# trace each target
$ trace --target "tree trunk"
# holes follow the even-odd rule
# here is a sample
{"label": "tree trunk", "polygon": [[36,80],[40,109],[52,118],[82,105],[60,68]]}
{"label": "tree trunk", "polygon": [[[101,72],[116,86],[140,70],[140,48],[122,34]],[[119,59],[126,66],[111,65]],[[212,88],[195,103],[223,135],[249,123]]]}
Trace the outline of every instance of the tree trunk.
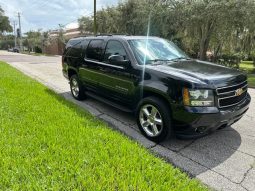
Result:
{"label": "tree trunk", "polygon": [[220,42],[214,52],[214,57],[213,61],[216,62],[221,48],[221,44]]}
{"label": "tree trunk", "polygon": [[215,24],[215,20],[211,19],[213,20],[206,21],[208,22],[203,26],[200,27],[200,40],[201,38],[200,43],[200,60],[206,60],[206,53],[208,49],[211,37],[211,35],[214,29]]}
{"label": "tree trunk", "polygon": [[209,46],[209,40],[210,42],[209,38],[204,38],[206,39],[202,39],[200,42],[200,60],[206,60],[207,56],[206,54]]}

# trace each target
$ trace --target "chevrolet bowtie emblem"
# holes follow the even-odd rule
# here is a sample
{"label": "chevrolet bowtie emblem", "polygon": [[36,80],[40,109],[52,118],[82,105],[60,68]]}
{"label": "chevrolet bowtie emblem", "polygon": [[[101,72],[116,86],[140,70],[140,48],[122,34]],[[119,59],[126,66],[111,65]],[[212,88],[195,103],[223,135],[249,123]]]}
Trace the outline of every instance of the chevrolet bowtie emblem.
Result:
{"label": "chevrolet bowtie emblem", "polygon": [[236,90],[235,93],[236,96],[239,96],[244,92],[242,88],[240,88]]}

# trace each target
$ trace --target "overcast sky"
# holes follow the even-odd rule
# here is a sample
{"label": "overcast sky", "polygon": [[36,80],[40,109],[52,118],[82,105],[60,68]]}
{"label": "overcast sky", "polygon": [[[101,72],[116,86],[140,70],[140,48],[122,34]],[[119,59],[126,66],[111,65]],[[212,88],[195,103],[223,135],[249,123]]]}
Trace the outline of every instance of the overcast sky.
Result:
{"label": "overcast sky", "polygon": [[[69,25],[67,26],[73,25],[73,23],[77,22],[77,18],[83,15],[92,15],[93,11],[94,0],[0,0],[0,5],[4,10],[6,15],[10,18],[11,22],[18,21],[17,14],[19,12],[21,12],[22,33],[32,30],[43,29],[43,30],[54,29],[58,28],[58,24]],[[97,0],[97,11],[103,7],[115,5],[122,0]]]}

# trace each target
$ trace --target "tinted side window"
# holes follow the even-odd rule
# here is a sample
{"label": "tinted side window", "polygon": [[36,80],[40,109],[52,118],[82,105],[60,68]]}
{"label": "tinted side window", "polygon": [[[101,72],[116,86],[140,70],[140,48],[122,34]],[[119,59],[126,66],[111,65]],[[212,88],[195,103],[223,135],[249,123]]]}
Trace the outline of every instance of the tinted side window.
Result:
{"label": "tinted side window", "polygon": [[83,40],[81,43],[82,48],[85,49],[86,49],[89,43],[89,40]]}
{"label": "tinted side window", "polygon": [[103,52],[103,42],[105,41],[101,40],[92,40],[89,45],[86,52],[87,58],[95,60],[100,60],[102,56]]}
{"label": "tinted side window", "polygon": [[66,45],[65,54],[69,56],[75,57],[79,56],[79,50],[81,47],[81,40],[79,39],[71,39],[71,41],[70,39]]}
{"label": "tinted side window", "polygon": [[74,45],[72,48],[71,52],[73,57],[80,57],[81,55],[81,42],[79,42],[75,44]]}
{"label": "tinted side window", "polygon": [[104,58],[104,62],[108,63],[109,62],[108,59],[111,55],[120,55],[124,57],[124,59],[127,59],[127,55],[125,50],[123,46],[120,42],[115,40],[112,40],[108,42],[106,48]]}

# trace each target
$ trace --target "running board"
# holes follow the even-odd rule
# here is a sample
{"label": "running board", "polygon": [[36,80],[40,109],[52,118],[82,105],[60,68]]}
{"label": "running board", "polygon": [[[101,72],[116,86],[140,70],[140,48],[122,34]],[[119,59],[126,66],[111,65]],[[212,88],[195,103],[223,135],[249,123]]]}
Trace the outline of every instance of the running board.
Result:
{"label": "running board", "polygon": [[90,97],[106,104],[114,107],[120,110],[126,112],[131,113],[134,111],[126,107],[119,104],[115,103],[112,101],[98,95],[94,93],[86,91],[86,93],[85,91],[86,95]]}

